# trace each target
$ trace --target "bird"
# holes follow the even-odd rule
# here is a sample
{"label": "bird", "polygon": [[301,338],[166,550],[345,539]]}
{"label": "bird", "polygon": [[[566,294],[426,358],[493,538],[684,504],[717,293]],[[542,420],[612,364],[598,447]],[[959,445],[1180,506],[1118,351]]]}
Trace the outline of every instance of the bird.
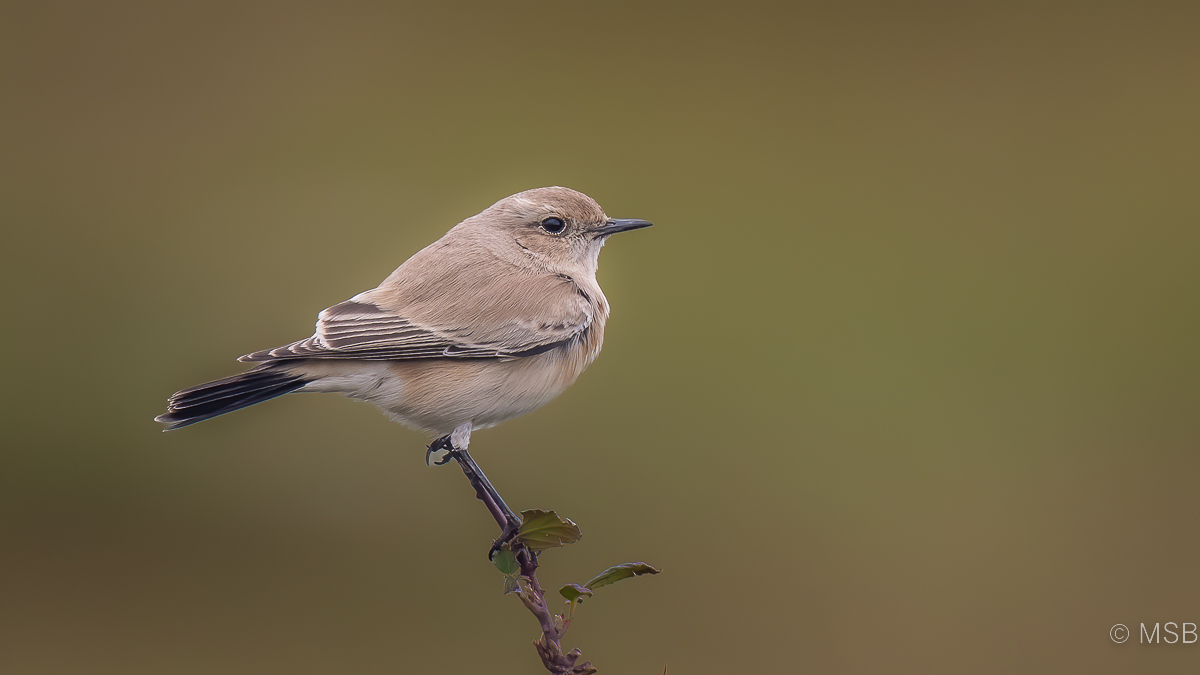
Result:
{"label": "bird", "polygon": [[611,235],[650,226],[649,220],[610,218],[591,197],[566,187],[544,187],[513,194],[455,225],[444,236],[410,257],[376,287],[319,312],[314,335],[287,345],[246,354],[238,360],[255,365],[245,372],[179,391],[169,398],[167,412],[154,419],[171,431],[294,392],[335,393],[374,404],[393,420],[438,438],[428,449],[467,450],[471,432],[498,424],[546,405],[574,381],[600,353],[610,306],[596,279],[599,252]]}

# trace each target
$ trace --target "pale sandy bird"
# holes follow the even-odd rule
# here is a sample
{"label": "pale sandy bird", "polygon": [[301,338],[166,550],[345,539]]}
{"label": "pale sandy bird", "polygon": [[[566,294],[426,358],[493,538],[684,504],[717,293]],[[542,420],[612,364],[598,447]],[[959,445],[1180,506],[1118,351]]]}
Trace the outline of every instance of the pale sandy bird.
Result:
{"label": "pale sandy bird", "polygon": [[472,430],[488,427],[536,409],[556,397],[596,358],[601,348],[610,307],[595,278],[599,253],[609,235],[651,225],[648,221],[608,218],[597,203],[582,193],[558,186],[520,192],[459,223],[440,239],[412,256],[376,287],[319,313],[315,335],[288,345],[243,356],[239,360],[261,364],[241,374],[181,391],[169,398],[168,411],[155,419],[172,430],[293,392],[332,392],[371,402],[399,422],[441,438],[448,447],[465,450]]}

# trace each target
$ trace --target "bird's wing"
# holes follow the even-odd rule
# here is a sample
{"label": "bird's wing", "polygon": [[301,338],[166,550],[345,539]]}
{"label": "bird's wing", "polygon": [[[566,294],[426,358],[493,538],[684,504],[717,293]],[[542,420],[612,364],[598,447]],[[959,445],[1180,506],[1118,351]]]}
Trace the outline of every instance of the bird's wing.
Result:
{"label": "bird's wing", "polygon": [[481,286],[462,293],[441,293],[433,297],[405,296],[401,290],[375,289],[320,312],[314,336],[287,345],[242,356],[241,361],[263,361],[304,358],[325,358],[382,360],[438,358],[477,359],[511,359],[539,354],[584,335],[591,325],[595,309],[589,297],[568,276],[546,275],[521,280],[522,284],[500,284],[479,280]]}

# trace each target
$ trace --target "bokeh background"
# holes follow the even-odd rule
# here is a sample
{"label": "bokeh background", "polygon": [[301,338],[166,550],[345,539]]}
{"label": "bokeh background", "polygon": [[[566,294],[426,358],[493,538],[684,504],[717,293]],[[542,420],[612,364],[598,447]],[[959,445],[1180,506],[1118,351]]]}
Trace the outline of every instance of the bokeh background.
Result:
{"label": "bokeh background", "polygon": [[0,214],[4,227],[3,448],[0,458],[0,673],[538,673],[535,623],[483,557],[495,527],[455,468],[426,468],[423,439],[361,404],[330,396],[292,396],[164,436],[152,420],[173,390],[237,372],[236,355],[308,336],[317,311],[370,287],[457,221],[518,190],[557,183],[590,193],[614,216],[653,219],[655,228],[614,238],[601,257],[601,281],[614,308],[603,357],[557,402],[474,438],[473,453],[514,507],[556,509],[582,526],[582,542],[543,555],[543,583],[582,582],[610,564],[644,559],[665,571],[603,590],[584,606],[566,641],[608,673],[825,672],[829,673],[1198,672],[1200,645],[1113,644],[1110,625],[1200,621],[1200,124],[1200,4],[1179,2],[833,3],[169,3],[7,2],[0,11]]}

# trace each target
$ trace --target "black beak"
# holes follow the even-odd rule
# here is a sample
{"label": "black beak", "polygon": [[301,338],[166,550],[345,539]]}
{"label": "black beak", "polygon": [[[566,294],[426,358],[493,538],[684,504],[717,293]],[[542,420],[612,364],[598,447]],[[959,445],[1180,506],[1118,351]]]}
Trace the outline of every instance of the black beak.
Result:
{"label": "black beak", "polygon": [[636,219],[617,219],[609,218],[605,225],[592,231],[595,236],[606,236],[617,233],[651,226],[652,222]]}

